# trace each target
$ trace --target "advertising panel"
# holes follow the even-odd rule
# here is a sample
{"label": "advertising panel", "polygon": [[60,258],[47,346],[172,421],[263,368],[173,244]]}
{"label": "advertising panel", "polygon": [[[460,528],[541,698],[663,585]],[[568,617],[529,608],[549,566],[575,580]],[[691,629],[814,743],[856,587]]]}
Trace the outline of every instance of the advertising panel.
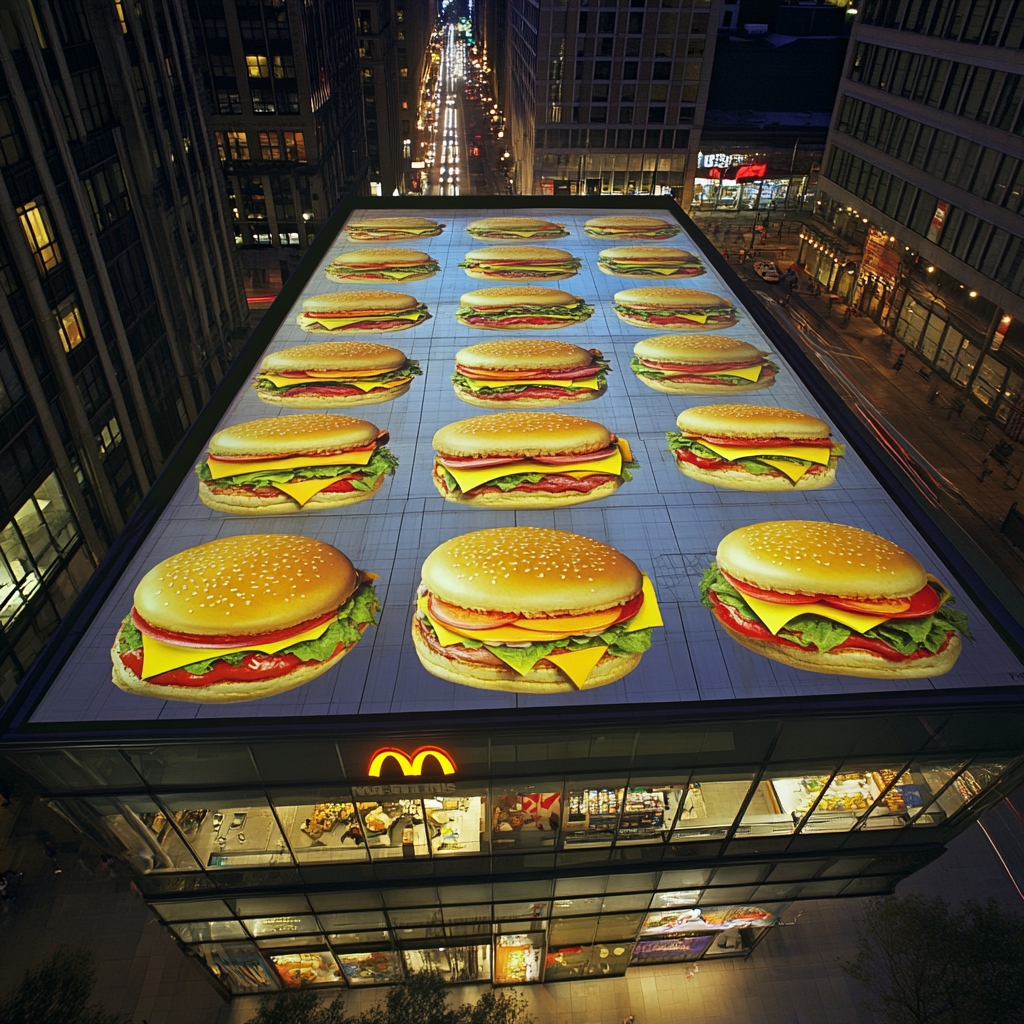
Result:
{"label": "advertising panel", "polygon": [[470,209],[450,204],[442,208],[354,210],[224,414],[209,444],[149,531],[31,716],[31,724],[260,719],[614,705],[1008,685],[1021,665],[839,430],[734,291],[669,210]]}

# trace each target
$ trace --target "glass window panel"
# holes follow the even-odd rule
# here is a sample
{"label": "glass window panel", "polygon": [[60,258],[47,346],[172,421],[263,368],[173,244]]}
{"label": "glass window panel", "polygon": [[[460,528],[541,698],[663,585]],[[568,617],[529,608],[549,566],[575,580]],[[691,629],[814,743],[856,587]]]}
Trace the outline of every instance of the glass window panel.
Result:
{"label": "glass window panel", "polygon": [[956,777],[926,810],[915,819],[914,824],[937,824],[954,814],[976,798],[1015,762],[1013,758],[992,760],[977,760]]}
{"label": "glass window panel", "polygon": [[309,894],[309,900],[312,907],[317,913],[326,912],[351,911],[364,909],[377,908],[383,905],[379,892],[369,890],[341,893]]}
{"label": "glass window panel", "polygon": [[557,917],[552,919],[549,931],[549,946],[553,947],[558,946],[580,945],[593,942],[599,920],[598,915],[589,917],[567,918]]}
{"label": "glass window panel", "polygon": [[388,916],[394,928],[406,928],[420,926],[438,926],[442,924],[441,910],[436,907],[419,907],[421,908],[393,909],[388,911]]}
{"label": "glass window panel", "polygon": [[489,981],[491,976],[491,944],[486,944],[432,949],[408,950],[403,952],[404,961],[408,970],[413,973],[418,973],[423,971],[440,974],[444,981],[451,984],[481,981]]}
{"label": "glass window panel", "polygon": [[551,881],[538,880],[527,882],[495,882],[493,886],[493,895],[495,900],[524,900],[549,897],[553,894],[553,885]]}
{"label": "glass window panel", "polygon": [[686,890],[674,890],[655,893],[651,903],[651,908],[663,909],[695,906],[700,900],[702,889],[688,889]]}
{"label": "glass window panel", "polygon": [[603,897],[595,896],[570,899],[556,899],[553,904],[552,913],[559,915],[581,915],[597,913],[602,909]]}
{"label": "glass window panel", "polygon": [[268,956],[283,983],[290,988],[297,988],[303,985],[336,984],[341,981],[342,972],[333,954],[324,949],[313,952],[293,952]]}
{"label": "glass window panel", "polygon": [[219,900],[212,901],[190,901],[179,903],[153,904],[152,908],[162,920],[170,922],[185,921],[198,918],[209,920],[220,918],[229,918],[233,916],[226,903]]}
{"label": "glass window panel", "polygon": [[353,803],[336,790],[325,789],[290,791],[272,795],[273,800],[281,826],[296,859],[301,864],[322,864],[349,861],[363,861],[367,859],[365,835]]}
{"label": "glass window panel", "polygon": [[319,945],[322,941],[320,935],[280,935],[265,939],[258,939],[256,943],[261,950],[278,950],[302,948],[307,948],[311,945]]}
{"label": "glass window panel", "polygon": [[266,896],[245,898],[235,901],[236,914],[241,917],[265,917],[281,915],[302,915],[307,914],[309,909],[306,899],[300,895],[293,896]]}
{"label": "glass window panel", "polygon": [[494,920],[510,920],[526,918],[546,918],[550,912],[550,903],[546,901],[539,901],[535,902],[526,902],[499,904],[494,905]]}
{"label": "glass window panel", "polygon": [[700,921],[702,910],[698,907],[689,907],[667,910],[653,911],[645,916],[640,934],[644,936],[669,935],[693,931],[696,923]]}
{"label": "glass window panel", "polygon": [[822,877],[846,877],[858,875],[864,871],[871,862],[873,858],[843,858],[833,863],[822,873]]}
{"label": "glass window panel", "polygon": [[562,782],[534,782],[492,787],[491,833],[494,851],[499,852],[512,848],[518,849],[553,846],[561,821]]}
{"label": "glass window panel", "polygon": [[944,806],[933,803],[959,773],[966,763],[964,759],[958,760],[918,762],[913,763],[906,775],[899,780],[902,794],[906,802],[914,824],[925,825],[935,824],[944,820],[945,816],[962,806],[954,794]]}
{"label": "glass window panel", "polygon": [[555,883],[554,895],[558,898],[607,892],[608,880],[608,875],[592,875],[558,879]]}
{"label": "glass window panel", "polygon": [[563,824],[565,846],[597,846],[610,844],[615,832],[623,799],[625,780],[598,780],[591,783],[568,783],[567,805],[565,820]]}
{"label": "glass window panel", "polygon": [[703,896],[706,901],[714,901],[718,903],[740,903],[752,899],[756,886],[744,886],[740,887],[712,888],[707,890]]}
{"label": "glass window panel", "polygon": [[680,806],[685,800],[688,790],[685,784],[676,783],[655,783],[648,785],[632,785],[626,790],[618,834],[618,844],[645,843],[663,841],[670,831]]}
{"label": "glass window panel", "polygon": [[663,872],[658,887],[659,891],[671,891],[676,889],[702,887],[707,884],[712,872],[712,868],[692,868],[694,869],[673,870]]}
{"label": "glass window panel", "polygon": [[[345,913],[319,913],[318,917],[321,925],[327,931],[335,930],[339,931],[346,930],[387,928],[387,923],[383,911],[369,911],[367,912]],[[311,901],[315,903],[318,897],[312,896]]]}
{"label": "glass window panel", "polygon": [[256,938],[264,938],[282,935],[306,934],[319,932],[320,926],[315,916],[311,914],[294,915],[289,915],[255,918],[246,918],[244,922],[251,935]]}
{"label": "glass window panel", "polygon": [[708,771],[695,773],[690,783],[672,835],[673,841],[706,839],[724,837],[731,828],[739,809],[746,797],[755,773],[728,773]]}
{"label": "glass window panel", "polygon": [[628,940],[634,939],[645,917],[645,913],[635,913],[631,914],[618,914],[614,915],[602,914],[596,932],[596,938],[598,942],[605,941]]}
{"label": "glass window panel", "polygon": [[385,905],[389,907],[404,907],[425,906],[436,907],[439,902],[436,888],[431,887],[387,891],[383,893]]}
{"label": "glass window panel", "polygon": [[44,574],[52,566],[59,556],[40,511],[33,500],[28,500],[15,514],[15,521],[39,571]]}
{"label": "glass window panel", "polygon": [[859,765],[845,766],[831,781],[814,810],[808,817],[802,828],[802,832],[845,832],[870,813],[874,827],[897,827],[906,823],[906,807],[897,790],[884,801],[880,799],[882,795],[896,779],[904,765],[898,763],[881,766]]}
{"label": "glass window panel", "polygon": [[491,904],[485,904],[453,907],[449,906],[444,907],[443,912],[444,924],[448,924],[469,922],[491,922]]}
{"label": "glass window panel", "polygon": [[398,799],[385,797],[380,802],[376,800],[357,802],[357,810],[361,819],[366,842],[372,859],[386,859],[408,857],[428,857],[429,851],[422,801],[418,799]]}
{"label": "glass window panel", "polygon": [[541,977],[544,941],[542,933],[522,932],[497,936],[495,941],[494,958],[494,984],[519,984],[539,981]]}
{"label": "glass window panel", "polygon": [[253,792],[237,791],[198,795],[165,794],[160,797],[201,863],[208,868],[240,868],[291,865],[292,859],[270,807],[263,795]]}
{"label": "glass window panel", "polygon": [[797,774],[793,769],[777,769],[760,782],[746,810],[736,833],[737,837],[785,834],[791,833],[821,794],[833,771],[830,767]]}
{"label": "glass window panel", "polygon": [[481,839],[487,817],[486,810],[486,789],[464,791],[442,796],[424,796],[423,801],[426,827],[433,853],[440,856],[478,853],[482,852]]}
{"label": "glass window panel", "polygon": [[566,948],[549,948],[544,978],[546,982],[571,979],[586,976],[620,976],[625,973],[632,955],[633,942],[577,946],[573,945]]}
{"label": "glass window panel", "polygon": [[276,975],[253,944],[248,942],[220,945],[207,945],[202,947],[203,955],[213,974],[235,994],[252,994],[277,990]]}
{"label": "glass window panel", "polygon": [[402,982],[405,978],[400,952],[379,951],[379,952],[338,954],[336,958],[345,979],[350,986],[356,987],[386,984],[396,984]]}
{"label": "glass window panel", "polygon": [[327,936],[329,942],[332,946],[339,947],[362,946],[388,942],[390,938],[389,932],[383,929],[344,933],[332,933]]}
{"label": "glass window panel", "polygon": [[630,910],[646,910],[650,903],[650,892],[626,895],[606,895],[602,904],[602,912]]}
{"label": "glass window panel", "polygon": [[937,368],[951,375],[957,356],[964,341],[964,336],[958,331],[951,327],[946,332],[942,340],[941,348],[933,358]]}
{"label": "glass window panel", "polygon": [[761,881],[767,872],[767,867],[763,865],[739,865],[735,866],[717,868],[711,880],[711,884],[716,887],[729,884],[754,883]]}
{"label": "glass window panel", "polygon": [[[125,857],[135,870],[145,873],[172,871],[196,871],[199,866],[160,807],[146,796],[102,798],[98,797],[81,800],[75,804],[97,823],[104,834],[123,851]],[[193,909],[187,916],[198,916]]]}
{"label": "glass window panel", "polygon": [[240,922],[233,920],[190,922],[172,925],[172,931],[184,942],[190,943],[238,939],[246,939],[247,935]]}
{"label": "glass window panel", "polygon": [[945,328],[945,321],[933,313],[928,320],[921,343],[921,353],[928,361],[933,361]]}

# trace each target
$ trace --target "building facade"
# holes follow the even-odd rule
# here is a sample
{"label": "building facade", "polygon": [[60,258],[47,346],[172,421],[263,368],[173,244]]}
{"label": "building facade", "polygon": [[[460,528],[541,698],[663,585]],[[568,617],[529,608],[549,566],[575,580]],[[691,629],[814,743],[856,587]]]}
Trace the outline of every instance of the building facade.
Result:
{"label": "building facade", "polygon": [[221,164],[233,221],[234,243],[240,251],[249,295],[276,292],[332,209],[349,189],[361,187],[366,177],[366,153],[361,104],[351,102],[360,92],[360,63],[356,32],[356,17],[352,2],[278,0],[249,3],[231,0],[191,0],[189,9],[205,85],[205,113]]}
{"label": "building facade", "polygon": [[0,533],[0,700],[6,699],[208,397],[233,356],[232,344],[247,332],[247,313],[220,185],[220,173],[191,70],[195,54],[181,3],[144,5],[44,2],[8,4],[0,17],[0,274],[0,379],[0,514],[5,525]]}
{"label": "building facade", "polygon": [[510,0],[503,30],[506,53],[501,66],[502,98],[508,121],[508,139],[515,164],[515,187],[522,194],[672,194],[689,204],[709,86],[719,13],[713,0],[642,2],[635,0],[602,0],[598,3]]}
{"label": "building facade", "polygon": [[1024,78],[1021,52],[1024,45],[1024,12],[1011,3],[917,3],[910,0],[874,0],[862,6],[855,25],[830,130],[816,224],[806,230],[800,260],[821,283],[857,305],[1017,437],[1024,422]]}

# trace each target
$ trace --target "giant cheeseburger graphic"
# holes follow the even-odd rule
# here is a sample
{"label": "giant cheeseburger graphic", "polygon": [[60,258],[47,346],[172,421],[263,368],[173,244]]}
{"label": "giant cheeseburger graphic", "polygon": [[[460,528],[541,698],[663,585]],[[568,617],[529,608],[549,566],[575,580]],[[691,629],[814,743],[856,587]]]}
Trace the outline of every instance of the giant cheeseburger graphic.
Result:
{"label": "giant cheeseburger graphic", "polygon": [[483,239],[527,239],[536,240],[560,238],[568,236],[563,224],[539,219],[523,217],[496,217],[480,219],[470,222],[466,229],[471,236]]}
{"label": "giant cheeseburger graphic", "polygon": [[309,333],[345,334],[388,333],[407,329],[422,323],[431,318],[426,305],[409,295],[397,292],[381,291],[348,291],[314,296],[303,300],[303,310],[296,318],[297,325]]}
{"label": "giant cheeseburger graphic", "polygon": [[351,242],[407,241],[440,235],[445,225],[430,219],[415,217],[394,217],[364,218],[353,219],[344,228]]}
{"label": "giant cheeseburger graphic", "polygon": [[589,237],[625,240],[656,239],[672,237],[681,230],[679,226],[659,218],[636,216],[608,216],[593,218],[584,223],[584,232]]}
{"label": "giant cheeseburger graphic", "polygon": [[371,574],[358,571],[341,551],[320,541],[302,536],[257,534],[223,538],[180,552],[153,567],[135,589],[134,606],[121,624],[112,649],[113,683],[126,692],[168,700],[207,703],[224,703],[253,700],[293,689],[324,673],[355,647],[367,625],[375,621],[377,602]]}
{"label": "giant cheeseburger graphic", "polygon": [[593,314],[594,308],[579,297],[558,289],[528,285],[510,286],[474,290],[463,294],[455,318],[466,326],[486,330],[529,330],[537,328],[560,328],[585,321]]}
{"label": "giant cheeseburger graphic", "polygon": [[477,249],[466,253],[459,265],[470,278],[489,280],[528,281],[549,281],[573,277],[579,270],[582,261],[568,252],[560,249],[521,245],[517,246],[496,246]]}
{"label": "giant cheeseburger graphic", "polygon": [[632,478],[629,469],[635,467],[627,441],[617,438],[603,425],[580,417],[548,412],[512,411],[462,420],[439,429],[432,438],[436,454],[432,481],[445,499],[459,504],[496,508],[537,508],[567,506],[600,499],[611,494]]}
{"label": "giant cheeseburger graphic", "polygon": [[891,541],[860,529],[826,522],[780,521],[747,526],[729,533],[719,544],[716,560],[705,573],[700,586],[702,603],[711,610],[726,633],[744,647],[773,660],[809,671],[876,678],[921,678],[943,674],[952,668],[962,648],[960,633],[970,639],[966,615],[950,607],[954,600],[943,584],[927,574],[920,562]]}
{"label": "giant cheeseburger graphic", "polygon": [[667,432],[668,449],[674,452],[679,470],[691,478],[717,486],[748,491],[784,491],[820,489],[834,483],[838,458],[844,454],[844,446],[830,441],[831,430],[822,419],[793,410],[755,405],[707,405],[684,410],[677,418],[678,432]]}
{"label": "giant cheeseburger graphic", "polygon": [[737,311],[731,301],[723,297],[701,291],[671,287],[648,286],[622,290],[614,294],[613,308],[620,321],[646,329],[685,332],[727,328],[737,323]]}
{"label": "giant cheeseburger graphic", "polygon": [[618,680],[634,669],[651,643],[651,627],[663,625],[651,583],[632,561],[608,545],[572,533],[532,527],[511,527],[481,530],[454,538],[436,548],[424,561],[411,630],[420,662],[431,674],[450,681],[479,688],[538,694],[559,693],[590,689]]}
{"label": "giant cheeseburger graphic", "polygon": [[503,339],[465,347],[457,353],[455,371],[452,378],[455,393],[461,400],[473,405],[490,408],[517,407],[541,407],[596,399],[607,391],[606,377],[610,367],[598,349],[587,350],[567,343],[542,339]]}
{"label": "giant cheeseburger graphic", "polygon": [[358,250],[339,254],[325,270],[326,276],[331,280],[342,282],[350,281],[400,283],[430,278],[440,270],[440,266],[430,255],[414,250],[388,247]]}
{"label": "giant cheeseburger graphic", "polygon": [[639,380],[652,389],[671,394],[705,394],[734,393],[767,388],[775,383],[777,368],[766,356],[764,352],[741,340],[724,336],[700,334],[687,336],[667,335],[645,339],[635,345],[630,365]]}
{"label": "giant cheeseburger graphic", "polygon": [[622,246],[602,250],[598,257],[598,269],[609,276],[673,279],[695,277],[705,273],[703,264],[698,256],[685,250],[663,246]]}
{"label": "giant cheeseburger graphic", "polygon": [[390,435],[363,419],[328,413],[315,413],[290,416],[271,417],[224,428],[210,439],[208,457],[197,466],[200,500],[214,510],[245,515],[293,513],[303,508],[322,509],[355,503],[373,496],[382,487],[386,476],[393,473],[399,462],[385,446]]}

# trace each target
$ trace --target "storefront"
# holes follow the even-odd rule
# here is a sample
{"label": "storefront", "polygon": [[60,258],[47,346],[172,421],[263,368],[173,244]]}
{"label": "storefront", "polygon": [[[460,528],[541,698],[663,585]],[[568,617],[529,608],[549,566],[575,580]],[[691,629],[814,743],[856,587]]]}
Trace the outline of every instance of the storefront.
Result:
{"label": "storefront", "polygon": [[800,245],[796,262],[806,270],[809,276],[827,291],[835,294],[848,303],[853,301],[858,281],[858,256],[839,238],[815,226],[804,226],[800,234]]}
{"label": "storefront", "polygon": [[[343,206],[296,274],[53,643],[3,711],[0,759],[114,858],[174,938],[227,995],[300,986],[385,986],[422,970],[438,971],[449,983],[534,984],[618,975],[647,965],[750,955],[795,901],[889,893],[1024,778],[1024,695],[1018,682],[1024,634],[993,594],[988,570],[941,536],[838,398],[819,381],[800,377],[801,351],[763,308],[744,305],[722,258],[671,201],[486,199],[379,202],[373,216],[414,214],[436,222],[415,244],[437,257],[434,277],[401,285],[415,297],[415,327],[386,339],[420,364],[395,397],[361,410],[398,459],[397,473],[363,501],[243,522],[198,500],[195,468],[215,430],[272,415],[251,385],[263,355],[310,343],[296,321],[302,300],[351,286],[323,273],[335,256],[359,250],[341,229],[363,206]],[[475,413],[451,388],[456,351],[491,338],[457,318],[459,294],[471,289],[458,261],[476,242],[469,221],[513,214],[564,224],[564,244],[588,269],[563,285],[585,300],[586,320],[561,330],[567,341],[599,346],[612,370],[606,390],[587,410],[632,444],[633,477],[616,493],[579,508],[501,510],[448,503],[431,481],[434,432]],[[835,483],[814,495],[721,493],[680,473],[663,440],[676,415],[663,395],[633,379],[629,361],[641,329],[619,321],[611,305],[622,281],[595,268],[608,239],[587,236],[586,220],[613,215],[654,217],[704,264],[698,284],[738,312],[730,331],[771,353],[781,399],[827,418],[846,453]],[[723,535],[768,517],[856,522],[912,547],[928,571],[954,589],[973,632],[939,687],[925,675],[837,675],[770,659],[730,637],[701,601],[701,583]],[[332,601],[322,623],[236,647],[220,630],[207,662],[172,660],[175,631],[153,630],[131,598],[156,565],[191,545],[247,537],[261,528],[299,544],[336,544],[364,574],[358,587],[374,586],[380,608],[337,663],[276,693],[204,700],[202,673],[214,663],[236,668],[256,653],[316,663],[315,643],[345,617]],[[464,609],[450,627],[512,631],[488,637],[510,667],[521,664],[536,632],[560,677],[550,692],[528,688],[527,667],[488,689],[472,675],[434,672],[410,636],[437,607],[426,594],[426,560],[437,547],[474,530],[503,531],[515,523],[600,543],[637,562],[632,595],[605,612],[541,616],[574,627],[561,635],[498,607],[485,627]],[[153,677],[196,689],[154,692],[124,686],[111,655],[130,668],[130,627],[138,628],[143,659],[161,659]],[[617,678],[595,682],[588,674],[605,658],[628,658]],[[208,591],[227,615],[240,612],[238,585]],[[477,652],[485,641],[449,631],[435,633]],[[187,632],[181,645],[192,660],[202,635]],[[861,623],[865,615],[838,608],[835,621]],[[614,633],[643,612],[645,625]]]}
{"label": "storefront", "polygon": [[903,275],[903,267],[900,251],[902,247],[894,236],[870,228],[864,244],[856,290],[853,301],[869,317],[877,323],[885,324],[894,319],[897,297]]}

